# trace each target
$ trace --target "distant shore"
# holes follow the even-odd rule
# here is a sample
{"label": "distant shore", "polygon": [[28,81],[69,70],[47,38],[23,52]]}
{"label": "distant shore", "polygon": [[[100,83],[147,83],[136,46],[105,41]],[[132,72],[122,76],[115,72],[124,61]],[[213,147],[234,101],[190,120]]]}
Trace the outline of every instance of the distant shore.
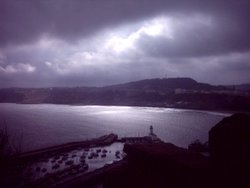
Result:
{"label": "distant shore", "polygon": [[182,110],[199,111],[206,112],[219,113],[226,114],[230,115],[236,113],[245,113],[250,114],[250,111],[244,111],[238,110],[240,111],[232,110],[217,110],[202,108],[195,108],[179,107],[161,106],[154,106],[146,105],[148,106],[130,105],[118,105],[120,104],[114,105],[115,104],[110,105],[94,104],[90,104],[74,103],[70,104],[64,103],[66,104],[60,103],[61,104],[49,103],[18,103],[4,102],[0,102],[0,106],[2,104],[13,104],[30,105],[57,105],[74,106],[97,106],[116,107],[130,107],[147,108],[160,108],[169,109]]}
{"label": "distant shore", "polygon": [[201,108],[184,107],[176,106],[157,105],[135,105],[111,104],[93,104],[75,103],[69,103],[71,104],[65,103],[14,103],[17,104],[35,104],[43,104],[60,105],[78,106],[101,106],[118,107],[139,107],[143,108],[147,107],[156,108],[164,108],[184,110],[202,111],[213,112],[223,113],[227,113],[230,115],[236,113],[250,113],[250,111],[248,110],[235,110],[219,109]]}

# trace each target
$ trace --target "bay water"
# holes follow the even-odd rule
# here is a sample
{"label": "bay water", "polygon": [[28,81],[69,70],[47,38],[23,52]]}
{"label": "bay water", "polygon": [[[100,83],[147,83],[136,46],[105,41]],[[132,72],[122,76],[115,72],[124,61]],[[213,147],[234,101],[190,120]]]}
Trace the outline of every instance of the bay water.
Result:
{"label": "bay water", "polygon": [[28,151],[69,142],[78,141],[94,138],[111,133],[115,133],[120,137],[143,136],[148,135],[150,124],[154,129],[154,133],[161,139],[166,142],[170,142],[178,146],[186,148],[193,141],[198,139],[204,142],[208,140],[208,131],[217,123],[225,117],[231,114],[205,111],[150,107],[111,106],[85,106],[42,104],[25,104],[3,103],[0,106],[0,125],[6,124],[12,143],[21,147],[21,151]]}

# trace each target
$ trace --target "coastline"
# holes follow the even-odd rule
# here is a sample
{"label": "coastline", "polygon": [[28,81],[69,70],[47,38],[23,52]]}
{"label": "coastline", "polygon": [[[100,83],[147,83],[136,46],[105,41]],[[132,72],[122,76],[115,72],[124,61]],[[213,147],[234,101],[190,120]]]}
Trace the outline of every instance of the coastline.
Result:
{"label": "coastline", "polygon": [[9,104],[28,105],[53,105],[64,106],[62,105],[69,106],[75,106],[94,107],[128,107],[147,108],[158,108],[167,109],[180,110],[195,111],[199,112],[200,111],[202,112],[227,114],[227,115],[231,115],[235,113],[245,113],[250,114],[250,111],[238,110],[222,110],[214,109],[201,108],[175,107],[166,106],[146,105],[143,106],[139,105],[125,105],[119,104],[115,105],[113,104],[109,105],[101,104],[85,104],[79,103],[75,104],[75,103],[70,104],[64,103],[66,104],[58,103],[60,104],[54,103],[23,103],[5,102],[0,102],[0,106],[2,104]]}

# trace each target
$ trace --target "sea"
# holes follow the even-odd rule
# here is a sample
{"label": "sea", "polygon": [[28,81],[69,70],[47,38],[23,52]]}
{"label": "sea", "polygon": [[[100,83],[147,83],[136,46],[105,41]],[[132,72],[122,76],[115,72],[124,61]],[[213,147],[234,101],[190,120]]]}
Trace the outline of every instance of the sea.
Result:
{"label": "sea", "polygon": [[23,152],[29,151],[74,141],[80,141],[99,137],[110,133],[114,133],[121,137],[145,136],[149,134],[149,128],[152,124],[154,133],[165,142],[169,142],[181,147],[187,148],[190,143],[197,139],[203,142],[208,141],[208,133],[211,128],[225,117],[230,116],[230,113],[216,112],[196,110],[150,107],[113,106],[92,106],[70,105],[40,104],[28,104],[0,103],[0,127],[6,127],[8,132],[11,144]]}

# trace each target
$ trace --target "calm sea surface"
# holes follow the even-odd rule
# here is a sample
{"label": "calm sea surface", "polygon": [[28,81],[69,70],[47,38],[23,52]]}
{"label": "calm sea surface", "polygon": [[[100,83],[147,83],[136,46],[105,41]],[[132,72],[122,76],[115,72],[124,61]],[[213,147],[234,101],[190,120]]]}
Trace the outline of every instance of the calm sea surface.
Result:
{"label": "calm sea surface", "polygon": [[231,114],[202,111],[148,107],[132,107],[110,106],[76,106],[64,105],[42,104],[18,104],[2,103],[0,106],[0,117],[1,125],[5,119],[9,133],[12,135],[11,140],[17,144],[21,143],[23,151],[27,151],[63,143],[88,139],[101,136],[105,134],[114,133],[121,137],[128,136],[143,136],[148,134],[150,125],[153,125],[154,131],[160,138],[166,142],[171,142],[182,147],[187,147],[189,143],[197,139],[203,141],[207,141],[208,137],[208,131],[218,122],[223,118]]}

